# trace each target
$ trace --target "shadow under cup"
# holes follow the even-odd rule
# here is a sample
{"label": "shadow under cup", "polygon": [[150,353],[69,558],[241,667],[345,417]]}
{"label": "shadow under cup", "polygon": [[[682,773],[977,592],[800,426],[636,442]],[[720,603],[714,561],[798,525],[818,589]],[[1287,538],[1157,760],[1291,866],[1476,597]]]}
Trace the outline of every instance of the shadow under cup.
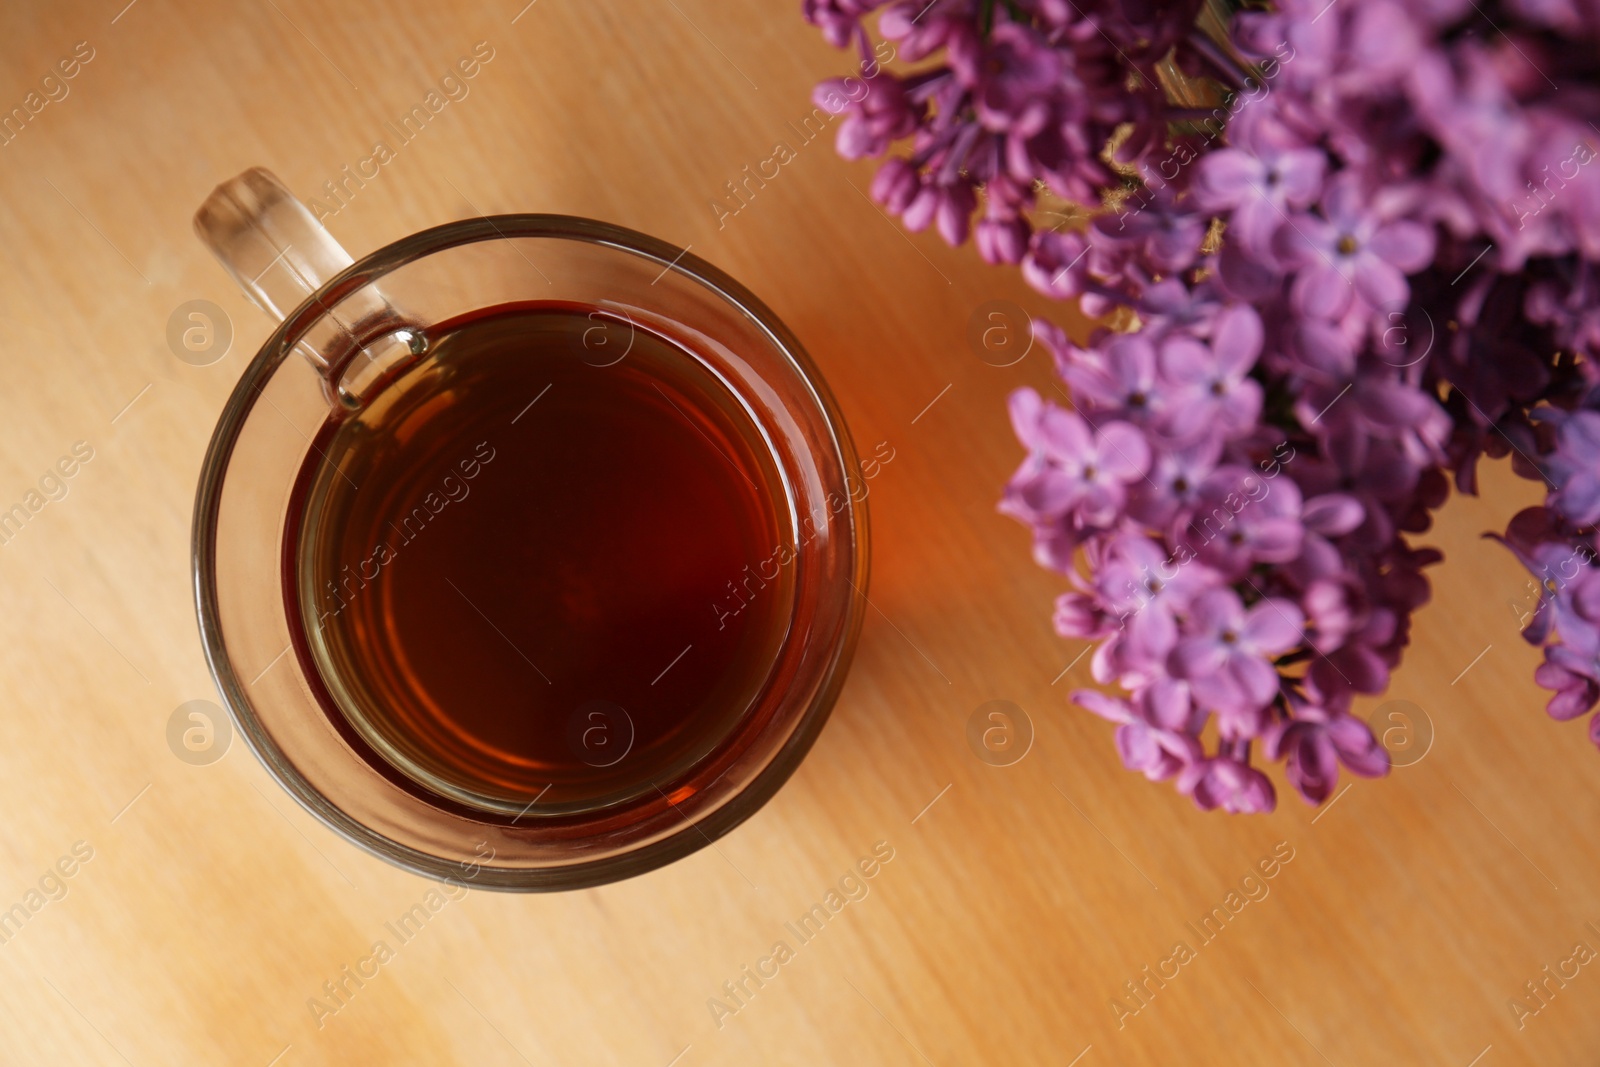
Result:
{"label": "shadow under cup", "polygon": [[[333,830],[393,863],[427,876],[493,889],[548,890],[594,885],[641,873],[702,847],[755,812],[795,769],[821,729],[839,690],[859,631],[867,565],[865,511],[850,496],[858,484],[857,458],[836,406],[799,344],[767,308],[725,274],[664,242],[608,225],[563,216],[511,215],[452,223],[405,238],[341,270],[297,307],[257,354],[224,409],[202,471],[194,524],[194,566],[200,626],[212,672],[244,738],[285,789]],[[301,524],[325,521],[301,476],[328,427],[392,400],[385,387],[432,357],[424,337],[487,309],[531,301],[597,308],[610,332],[601,343],[626,344],[619,322],[666,342],[727,390],[754,428],[784,554],[783,625],[757,655],[765,669],[722,710],[723,735],[640,778],[620,764],[608,770],[610,785],[588,793],[555,790],[524,802],[528,787],[481,790],[430,769],[426,754],[396,747],[377,716],[359,714],[331,656],[305,624]],[[317,279],[285,243],[267,269]]]}

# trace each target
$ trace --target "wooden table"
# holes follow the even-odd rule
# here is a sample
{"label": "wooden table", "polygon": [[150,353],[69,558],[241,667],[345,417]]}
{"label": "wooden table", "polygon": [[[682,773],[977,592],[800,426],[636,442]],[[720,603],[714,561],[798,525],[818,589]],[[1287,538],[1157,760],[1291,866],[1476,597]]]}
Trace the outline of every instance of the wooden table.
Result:
{"label": "wooden table", "polygon": [[[701,0],[313,3],[303,0],[80,0],[10,5],[0,15],[0,108],[19,107],[80,41],[92,55],[0,152],[0,510],[22,501],[80,440],[93,454],[0,549],[0,685],[8,728],[0,754],[0,909],[24,906],[0,951],[0,1062],[26,1064],[820,1064],[1592,1064],[1600,1043],[1600,967],[1584,967],[1519,1029],[1507,1002],[1585,943],[1600,950],[1600,758],[1580,725],[1548,721],[1515,616],[1526,579],[1500,547],[1478,538],[1535,494],[1498,469],[1484,499],[1452,502],[1431,538],[1449,554],[1388,698],[1418,704],[1435,733],[1425,758],[1381,781],[1359,781],[1319,814],[1288,795],[1270,817],[1210,815],[1118,765],[1108,725],[1067,704],[1066,691],[1088,682],[1087,662],[1048,625],[1058,580],[1030,562],[1025,531],[994,511],[999,488],[1020,456],[1003,414],[1008,390],[1049,380],[1039,353],[1003,370],[980,361],[964,339],[974,309],[995,298],[1045,309],[1016,276],[891,223],[863,195],[872,172],[796,135],[814,81],[849,68],[783,0],[735,5]],[[873,604],[850,681],[816,750],[772,804],[724,841],[660,872],[602,889],[535,898],[472,892],[444,907],[334,1013],[307,1007],[431,887],[348,846],[295,806],[237,741],[219,762],[192,767],[168,750],[167,721],[185,701],[216,698],[197,640],[188,572],[190,501],[210,429],[239,371],[269,329],[192,236],[190,214],[217,181],[262,163],[307,197],[354,164],[479,41],[494,51],[468,88],[327,222],[357,254],[429,225],[480,213],[544,210],[600,217],[690,246],[758,291],[804,340],[837,392],[859,443],[891,442],[897,457],[872,484]],[[202,368],[175,359],[165,337],[170,313],[193,298],[221,304],[237,333],[228,357]],[[990,767],[967,747],[968,718],[996,698],[1026,709],[1037,739],[1020,763]],[[894,854],[855,900],[803,945],[785,931],[880,842]],[[1210,944],[1190,930],[1276,851],[1283,861]],[[736,214],[712,206],[782,140],[796,155]],[[707,1006],[782,939],[795,955],[730,1013]],[[1194,956],[1172,971],[1177,941]]]}

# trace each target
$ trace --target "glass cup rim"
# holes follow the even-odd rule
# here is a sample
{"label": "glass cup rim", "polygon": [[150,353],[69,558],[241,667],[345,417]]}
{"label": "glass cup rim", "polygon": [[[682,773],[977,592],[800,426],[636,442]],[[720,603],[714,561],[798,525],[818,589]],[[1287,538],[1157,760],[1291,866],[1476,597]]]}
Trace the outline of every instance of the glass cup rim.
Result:
{"label": "glass cup rim", "polygon": [[[815,696],[766,765],[723,804],[674,833],[616,855],[555,868],[483,868],[470,881],[456,875],[462,864],[400,843],[365,825],[332,802],[300,772],[266,731],[231,661],[222,629],[215,552],[224,478],[243,427],[266,380],[293,354],[304,333],[343,300],[399,268],[449,248],[487,241],[525,238],[578,241],[661,263],[663,272],[678,271],[755,322],[770,343],[791,364],[826,423],[837,459],[847,461],[858,455],[836,400],[805,348],[766,304],[730,275],[683,248],[632,229],[587,218],[554,213],[511,213],[463,219],[423,229],[376,249],[329,278],[279,323],[241,374],[218,417],[201,467],[191,528],[191,566],[198,626],[208,668],[234,725],[258,761],[284,790],[328,828],[368,853],[417,875],[477,888],[507,891],[554,891],[606,884],[647,872],[697,851],[734,829],[763,806],[794,773],[826,723],[852,661],[865,614],[859,600],[851,597],[842,630],[822,673]],[[864,600],[870,566],[868,512],[852,500],[849,507],[853,540],[850,582]]]}

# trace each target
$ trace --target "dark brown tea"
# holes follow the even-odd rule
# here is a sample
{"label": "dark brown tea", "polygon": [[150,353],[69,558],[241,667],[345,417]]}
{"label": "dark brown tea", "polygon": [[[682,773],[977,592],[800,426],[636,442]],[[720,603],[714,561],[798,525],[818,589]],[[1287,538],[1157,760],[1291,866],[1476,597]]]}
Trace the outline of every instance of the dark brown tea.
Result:
{"label": "dark brown tea", "polygon": [[761,695],[793,610],[793,566],[754,579],[750,567],[794,540],[783,484],[759,428],[732,390],[688,349],[606,311],[573,304],[527,303],[489,309],[428,330],[428,353],[355,416],[336,412],[316,439],[297,491],[303,503],[290,576],[308,652],[331,705],[377,753],[416,783],[459,802],[499,811],[577,812],[624,801],[670,785],[729,738]]}

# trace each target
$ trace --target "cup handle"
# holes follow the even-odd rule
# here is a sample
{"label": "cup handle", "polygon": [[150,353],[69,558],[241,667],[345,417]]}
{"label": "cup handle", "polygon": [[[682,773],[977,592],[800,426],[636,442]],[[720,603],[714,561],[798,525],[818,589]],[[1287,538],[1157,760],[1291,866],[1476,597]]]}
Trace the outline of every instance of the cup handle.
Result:
{"label": "cup handle", "polygon": [[[249,299],[279,323],[330,279],[355,261],[273,173],[255,166],[216,187],[194,215],[196,233]],[[427,342],[421,330],[406,325],[406,320],[375,286],[368,285],[340,300],[307,329],[297,348],[322,375],[332,397],[349,407],[359,407],[365,395],[401,361],[420,355]]]}

